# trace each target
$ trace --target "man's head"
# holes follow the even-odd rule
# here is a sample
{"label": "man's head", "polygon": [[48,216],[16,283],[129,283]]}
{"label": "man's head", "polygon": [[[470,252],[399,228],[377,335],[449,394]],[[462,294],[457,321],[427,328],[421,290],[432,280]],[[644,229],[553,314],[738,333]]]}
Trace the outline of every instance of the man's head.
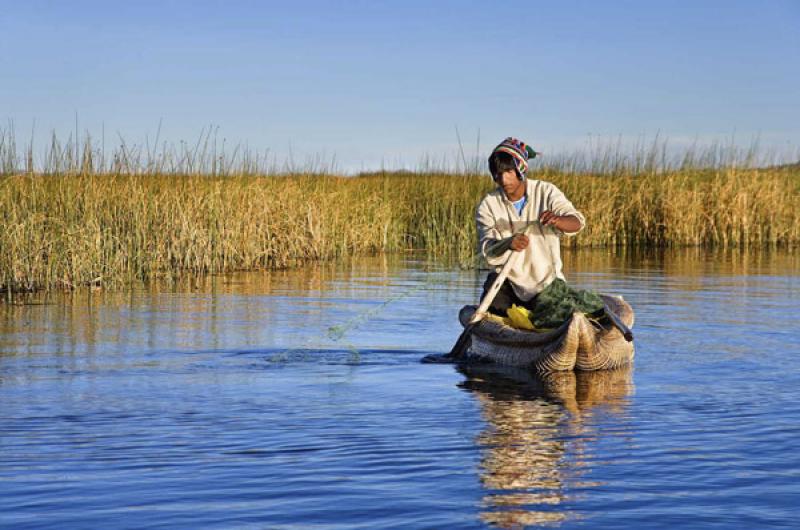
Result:
{"label": "man's head", "polygon": [[[528,160],[534,158],[538,153],[525,143],[515,138],[509,137],[496,146],[489,158],[489,168],[493,178],[496,179],[498,175],[498,160],[503,159],[505,160],[510,159],[516,172],[520,181],[524,178],[528,168]],[[505,155],[509,155],[507,159]]]}
{"label": "man's head", "polygon": [[525,187],[524,180],[528,167],[528,158],[533,158],[538,154],[531,147],[516,139],[509,137],[499,144],[493,151],[489,158],[489,167],[492,177],[498,185],[502,187],[507,197],[512,200],[516,200],[524,194]]}
{"label": "man's head", "polygon": [[519,199],[524,195],[526,186],[525,180],[520,174],[512,156],[509,153],[499,152],[494,154],[490,160],[490,164],[493,178],[497,185],[502,188],[509,200],[515,201]]}

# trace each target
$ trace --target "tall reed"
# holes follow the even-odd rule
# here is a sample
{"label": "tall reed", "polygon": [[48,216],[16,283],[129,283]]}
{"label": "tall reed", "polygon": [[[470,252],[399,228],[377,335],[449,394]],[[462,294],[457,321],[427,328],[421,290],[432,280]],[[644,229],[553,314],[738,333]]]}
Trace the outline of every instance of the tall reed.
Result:
{"label": "tall reed", "polygon": [[[0,288],[6,292],[85,285],[117,286],[158,276],[288,267],[307,261],[362,254],[423,250],[435,256],[469,262],[475,251],[474,207],[493,184],[487,175],[425,172],[380,172],[349,177],[313,172],[253,174],[245,163],[237,172],[227,164],[224,175],[164,172],[133,166],[100,172],[91,154],[58,158],[58,171],[20,171],[10,154],[8,137],[0,161],[8,174],[0,177]],[[550,165],[530,175],[557,184],[588,219],[587,228],[576,237],[563,240],[571,247],[596,246],[657,247],[680,246],[797,246],[800,240],[800,168],[791,165],[758,169],[724,164],[717,168],[609,165],[606,170],[577,172]]]}

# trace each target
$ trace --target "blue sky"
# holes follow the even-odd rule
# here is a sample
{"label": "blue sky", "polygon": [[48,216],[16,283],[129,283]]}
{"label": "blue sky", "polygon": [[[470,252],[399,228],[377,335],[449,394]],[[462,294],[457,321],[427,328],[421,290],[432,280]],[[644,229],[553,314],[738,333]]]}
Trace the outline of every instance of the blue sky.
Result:
{"label": "blue sky", "polygon": [[65,138],[74,130],[76,112],[80,129],[98,137],[103,129],[109,142],[119,133],[131,144],[153,138],[161,122],[161,139],[194,141],[205,126],[214,125],[225,142],[269,151],[279,158],[334,157],[344,171],[417,164],[423,155],[454,158],[458,150],[456,126],[469,154],[474,154],[479,130],[483,152],[507,135],[520,137],[546,153],[582,148],[593,138],[621,139],[628,143],[660,134],[676,146],[732,139],[747,144],[757,135],[764,150],[796,152],[800,144],[800,1],[627,1],[497,2],[443,1],[261,2],[225,1],[53,2],[0,0],[0,128],[14,122],[18,141],[29,136],[33,123],[38,146],[53,130]]}

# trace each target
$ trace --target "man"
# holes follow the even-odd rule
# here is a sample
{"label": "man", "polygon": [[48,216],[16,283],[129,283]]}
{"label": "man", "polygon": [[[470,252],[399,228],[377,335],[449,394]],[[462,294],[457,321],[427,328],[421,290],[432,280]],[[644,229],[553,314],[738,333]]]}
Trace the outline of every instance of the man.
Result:
{"label": "man", "polygon": [[489,168],[497,188],[485,196],[476,208],[476,220],[480,252],[494,271],[489,274],[484,285],[484,297],[511,252],[522,252],[523,256],[509,274],[489,308],[491,312],[504,316],[513,303],[532,309],[535,297],[557,278],[564,279],[560,254],[560,236],[577,234],[585,225],[585,218],[555,185],[544,181],[527,179],[528,160],[538,154],[529,146],[514,138],[507,138],[493,150],[489,160]]}

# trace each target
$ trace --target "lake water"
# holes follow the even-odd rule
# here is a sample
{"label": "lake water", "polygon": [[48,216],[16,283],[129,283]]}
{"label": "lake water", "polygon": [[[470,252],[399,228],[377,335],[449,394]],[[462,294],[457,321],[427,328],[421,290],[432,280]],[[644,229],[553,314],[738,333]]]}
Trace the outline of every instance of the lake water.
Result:
{"label": "lake water", "polygon": [[425,354],[447,352],[460,332],[455,312],[478,297],[482,277],[475,272],[430,265],[415,257],[371,258],[346,264],[310,265],[296,271],[242,274],[125,293],[92,292],[31,298],[28,305],[0,304],[0,528],[526,528],[797,528],[800,511],[800,339],[797,307],[800,296],[800,258],[787,252],[713,253],[689,250],[647,255],[615,255],[597,250],[565,255],[565,269],[571,283],[624,296],[636,310],[636,360],[631,370],[537,378],[523,373],[418,363]]}

